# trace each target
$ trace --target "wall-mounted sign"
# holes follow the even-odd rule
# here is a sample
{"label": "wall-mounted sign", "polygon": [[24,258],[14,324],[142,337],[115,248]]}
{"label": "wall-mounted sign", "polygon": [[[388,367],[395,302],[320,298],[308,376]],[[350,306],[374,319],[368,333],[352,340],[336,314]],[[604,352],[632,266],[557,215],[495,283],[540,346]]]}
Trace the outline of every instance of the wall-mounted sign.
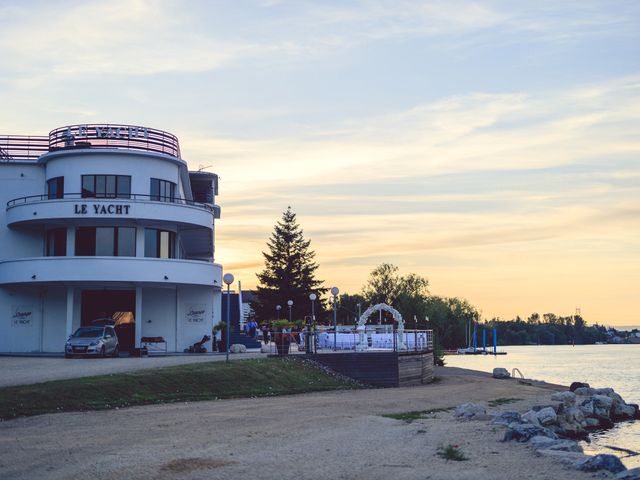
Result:
{"label": "wall-mounted sign", "polygon": [[73,137],[76,139],[102,138],[121,139],[136,139],[149,138],[149,133],[148,128],[135,126],[115,126],[73,125],[67,127],[64,134],[65,137]]}
{"label": "wall-mounted sign", "polygon": [[187,324],[203,324],[205,315],[206,308],[206,304],[194,304],[192,305],[187,305],[185,311],[185,317]]}
{"label": "wall-mounted sign", "polygon": [[12,326],[17,327],[28,327],[32,326],[33,322],[33,305],[20,305],[18,306],[12,306],[12,315],[11,320]]}
{"label": "wall-mounted sign", "polygon": [[74,214],[81,215],[87,214],[90,212],[96,215],[129,215],[130,205],[112,204],[94,204],[90,205],[84,204],[74,204]]}

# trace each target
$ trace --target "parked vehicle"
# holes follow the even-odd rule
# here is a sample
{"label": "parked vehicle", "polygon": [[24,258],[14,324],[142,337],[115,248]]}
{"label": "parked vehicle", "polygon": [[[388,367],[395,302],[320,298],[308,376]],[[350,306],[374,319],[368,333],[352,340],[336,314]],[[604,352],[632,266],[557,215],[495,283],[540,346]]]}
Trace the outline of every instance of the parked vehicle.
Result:
{"label": "parked vehicle", "polygon": [[105,357],[109,355],[116,357],[119,353],[119,347],[118,338],[113,326],[88,326],[78,328],[69,338],[65,345],[65,358],[70,358],[74,355],[88,355]]}

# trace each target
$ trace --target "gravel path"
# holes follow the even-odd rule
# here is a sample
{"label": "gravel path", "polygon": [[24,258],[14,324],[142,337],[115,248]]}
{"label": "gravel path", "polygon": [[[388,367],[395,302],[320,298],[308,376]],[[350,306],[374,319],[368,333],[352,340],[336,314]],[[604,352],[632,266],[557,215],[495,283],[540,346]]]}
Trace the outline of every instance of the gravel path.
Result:
{"label": "gravel path", "polygon": [[[515,380],[495,380],[483,374],[444,367],[437,370],[440,382],[420,387],[329,392],[292,396],[199,402],[139,407],[99,412],[53,414],[0,422],[0,479],[67,479],[77,477],[101,479],[235,479],[253,477],[264,479],[394,479],[477,479],[482,476],[496,480],[519,478],[564,480],[590,478],[587,474],[566,469],[549,458],[536,457],[527,446],[513,442],[499,443],[503,430],[485,421],[456,422],[448,411],[411,423],[381,417],[381,413],[394,413],[454,406],[465,401],[486,401],[499,398],[520,398],[519,402],[500,408],[522,410],[532,404],[549,401],[550,387],[520,385]],[[469,459],[463,462],[446,461],[437,455],[438,448],[450,444],[457,445]]]}

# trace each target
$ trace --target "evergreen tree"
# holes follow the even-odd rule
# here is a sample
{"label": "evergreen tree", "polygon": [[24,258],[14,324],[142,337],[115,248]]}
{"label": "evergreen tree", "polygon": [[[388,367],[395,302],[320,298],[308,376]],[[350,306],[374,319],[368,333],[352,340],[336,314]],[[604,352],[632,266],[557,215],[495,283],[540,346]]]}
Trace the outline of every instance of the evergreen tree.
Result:
{"label": "evergreen tree", "polygon": [[314,262],[315,252],[309,249],[311,240],[304,240],[303,232],[296,220],[296,216],[289,206],[284,213],[281,220],[277,222],[267,244],[269,252],[262,252],[265,259],[265,269],[257,275],[259,282],[257,289],[258,302],[254,306],[259,320],[268,320],[276,318],[276,305],[281,305],[280,318],[288,318],[288,300],[293,300],[292,313],[292,320],[303,319],[306,315],[310,315],[311,307],[309,297],[309,293],[315,293],[319,296],[315,303],[317,319],[322,309],[322,304],[320,297],[328,290],[321,287],[323,281],[315,279],[315,273],[319,265]]}

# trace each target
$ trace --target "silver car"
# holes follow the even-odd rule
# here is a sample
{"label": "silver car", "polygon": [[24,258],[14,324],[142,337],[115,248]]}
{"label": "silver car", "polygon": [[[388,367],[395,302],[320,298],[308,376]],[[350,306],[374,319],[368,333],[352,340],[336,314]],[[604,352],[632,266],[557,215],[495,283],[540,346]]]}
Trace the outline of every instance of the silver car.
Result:
{"label": "silver car", "polygon": [[74,355],[87,355],[100,356],[104,357],[108,355],[117,357],[119,353],[119,348],[118,339],[115,331],[112,326],[88,326],[78,328],[73,335],[69,337],[65,345],[65,358],[70,358]]}

